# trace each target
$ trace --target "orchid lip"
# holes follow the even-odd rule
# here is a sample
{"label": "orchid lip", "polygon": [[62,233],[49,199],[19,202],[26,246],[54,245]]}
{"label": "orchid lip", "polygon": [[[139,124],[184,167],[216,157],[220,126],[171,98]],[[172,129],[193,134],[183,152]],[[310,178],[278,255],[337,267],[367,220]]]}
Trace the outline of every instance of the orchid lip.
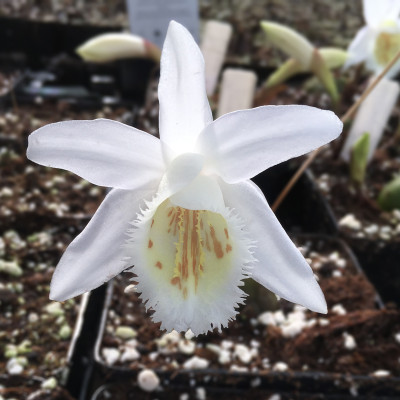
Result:
{"label": "orchid lip", "polygon": [[162,322],[162,329],[184,331],[190,329],[197,334],[206,332],[211,329],[226,326],[236,314],[236,306],[244,301],[245,293],[239,289],[242,280],[250,275],[251,266],[255,261],[251,253],[252,242],[248,239],[238,218],[225,208],[218,213],[206,210],[190,210],[175,205],[168,199],[160,203],[154,200],[134,223],[134,228],[129,231],[131,239],[126,246],[126,254],[131,257],[131,263],[135,266],[130,270],[137,276],[133,279],[138,282],[137,289],[147,308],[154,309],[153,320]]}

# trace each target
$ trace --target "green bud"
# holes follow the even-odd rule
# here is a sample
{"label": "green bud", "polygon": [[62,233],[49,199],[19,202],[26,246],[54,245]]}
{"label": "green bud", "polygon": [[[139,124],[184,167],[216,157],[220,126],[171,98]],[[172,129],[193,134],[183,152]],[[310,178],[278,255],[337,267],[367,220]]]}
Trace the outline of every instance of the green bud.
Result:
{"label": "green bud", "polygon": [[361,185],[364,181],[366,169],[368,161],[368,157],[370,145],[370,133],[364,133],[355,143],[353,147],[351,152],[350,167],[350,175],[352,180]]}
{"label": "green bud", "polygon": [[319,52],[324,61],[329,69],[334,69],[339,68],[343,66],[348,56],[348,52],[344,50],[339,48],[330,47],[328,48],[319,48]]}
{"label": "green bud", "polygon": [[[274,73],[269,76],[268,80],[264,83],[264,87],[267,89],[278,85],[284,82],[293,76],[300,73],[311,72],[311,68],[307,68],[303,66],[299,61],[293,58],[290,58],[278,68]],[[348,53],[342,49],[336,48],[321,48],[318,50],[320,55],[329,69],[333,69],[341,67],[343,65],[347,58]]]}
{"label": "green bud", "polygon": [[284,82],[293,76],[297,74],[302,72],[306,72],[308,70],[302,66],[300,62],[293,58],[291,58],[281,65],[274,73],[270,75],[266,82],[264,83],[264,87],[267,89],[278,85]]}
{"label": "green bud", "polygon": [[390,182],[383,187],[378,197],[378,203],[381,208],[386,211],[390,211],[394,209],[400,209],[400,176],[397,176]]}
{"label": "green bud", "polygon": [[139,36],[127,33],[105,33],[94,37],[84,43],[75,50],[85,61],[99,63],[109,62],[120,59],[129,58],[148,58],[158,62],[160,61],[161,51],[156,45],[146,40]]}
{"label": "green bud", "polygon": [[267,36],[267,40],[272,44],[280,49],[290,56],[299,61],[304,68],[309,68],[311,63],[314,47],[306,38],[294,30],[288,27],[278,23],[267,21],[262,21],[261,26]]}
{"label": "green bud", "polygon": [[333,103],[337,103],[339,97],[335,81],[331,72],[323,58],[318,50],[314,48],[311,64],[311,69],[313,73],[317,76],[326,89],[332,99]]}

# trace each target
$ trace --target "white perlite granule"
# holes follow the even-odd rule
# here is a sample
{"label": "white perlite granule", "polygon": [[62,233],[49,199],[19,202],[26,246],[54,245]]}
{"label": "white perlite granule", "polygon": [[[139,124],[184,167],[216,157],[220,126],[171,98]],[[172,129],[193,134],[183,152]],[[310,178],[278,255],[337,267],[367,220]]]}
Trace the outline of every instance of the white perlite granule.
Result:
{"label": "white perlite granule", "polygon": [[209,361],[203,358],[195,356],[193,356],[193,357],[187,360],[183,365],[184,369],[204,369],[208,367],[209,365]]}
{"label": "white perlite granule", "polygon": [[353,214],[348,214],[343,217],[343,218],[339,220],[339,226],[344,227],[346,227],[355,230],[359,230],[361,227],[361,222],[358,220],[356,218]]}
{"label": "white perlite granule", "polygon": [[155,371],[148,369],[146,369],[141,371],[138,375],[138,379],[137,379],[139,387],[143,390],[147,392],[151,392],[155,390],[159,385],[160,381],[158,377],[154,372]]}
{"label": "white perlite granule", "polygon": [[347,333],[348,332],[343,332],[344,344],[345,348],[349,350],[354,350],[357,346],[356,342],[353,336]]}

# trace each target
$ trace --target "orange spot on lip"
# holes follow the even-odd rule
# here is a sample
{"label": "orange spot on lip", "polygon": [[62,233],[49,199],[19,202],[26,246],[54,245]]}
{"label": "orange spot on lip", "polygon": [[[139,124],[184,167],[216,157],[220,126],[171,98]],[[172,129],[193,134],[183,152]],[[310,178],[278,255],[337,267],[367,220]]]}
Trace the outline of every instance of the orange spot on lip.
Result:
{"label": "orange spot on lip", "polygon": [[178,287],[180,291],[181,289],[181,282],[180,277],[175,277],[171,279],[170,283],[175,286],[176,284]]}
{"label": "orange spot on lip", "polygon": [[153,227],[154,223],[154,219],[152,219],[151,227]]}
{"label": "orange spot on lip", "polygon": [[217,258],[222,258],[224,254],[223,253],[221,242],[217,239],[214,227],[211,224],[210,226],[210,231],[211,237],[213,242],[214,252],[215,253]]}
{"label": "orange spot on lip", "polygon": [[152,240],[149,240],[148,245],[149,250],[151,247],[152,249],[153,244]]}
{"label": "orange spot on lip", "polygon": [[232,248],[230,244],[227,244],[226,247],[226,253],[230,253],[228,252],[232,251]]}
{"label": "orange spot on lip", "polygon": [[227,229],[225,228],[224,230],[226,238],[227,239],[229,239],[229,234]]}
{"label": "orange spot on lip", "polygon": [[162,263],[159,261],[157,261],[157,263],[155,265],[157,268],[162,269]]}

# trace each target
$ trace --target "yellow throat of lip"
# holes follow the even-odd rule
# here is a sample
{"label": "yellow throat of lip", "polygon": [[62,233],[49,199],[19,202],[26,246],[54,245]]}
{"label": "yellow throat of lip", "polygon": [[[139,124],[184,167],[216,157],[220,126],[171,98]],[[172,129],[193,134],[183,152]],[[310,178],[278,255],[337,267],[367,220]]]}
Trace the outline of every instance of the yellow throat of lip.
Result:
{"label": "yellow throat of lip", "polygon": [[228,271],[233,265],[234,248],[229,233],[227,222],[221,214],[203,210],[190,210],[174,205],[167,199],[157,209],[151,222],[145,254],[149,271],[154,278],[164,283],[169,282],[171,294],[179,296],[185,300],[200,293],[204,295],[210,290],[216,290],[223,283]]}
{"label": "yellow throat of lip", "polygon": [[375,42],[374,50],[374,54],[377,61],[379,65],[386,66],[396,55],[400,50],[400,33],[381,32],[378,36]]}

